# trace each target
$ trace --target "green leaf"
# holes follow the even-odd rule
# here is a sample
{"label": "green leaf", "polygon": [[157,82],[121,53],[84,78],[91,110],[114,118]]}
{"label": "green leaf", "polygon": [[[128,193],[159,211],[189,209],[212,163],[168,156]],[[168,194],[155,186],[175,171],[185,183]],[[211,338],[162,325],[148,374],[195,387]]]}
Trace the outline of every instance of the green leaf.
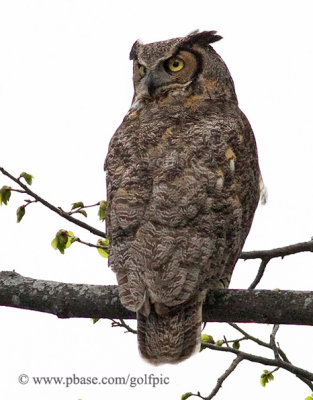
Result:
{"label": "green leaf", "polygon": [[71,246],[71,245],[75,240],[76,239],[74,233],[72,231],[68,231],[67,234],[68,237],[67,242],[65,246],[65,248],[67,248]]}
{"label": "green leaf", "polygon": [[107,251],[104,249],[98,248],[98,250],[97,248],[98,252],[102,257],[107,258],[108,258],[108,254],[109,255]]}
{"label": "green leaf", "polygon": [[260,382],[263,387],[265,387],[268,382],[274,380],[274,377],[272,373],[267,370],[264,370],[263,373],[260,378]]}
{"label": "green leaf", "polygon": [[224,344],[224,340],[218,340],[216,343],[217,346],[222,346]]}
{"label": "green leaf", "polygon": [[71,237],[69,238],[71,243],[72,244],[78,240],[78,238],[74,236],[75,237]]}
{"label": "green leaf", "polygon": [[[97,245],[99,246],[108,247],[109,245],[109,240],[107,239],[100,239],[97,241]],[[106,249],[99,248],[97,249],[100,255],[105,258],[108,258],[108,250]]]}
{"label": "green leaf", "polygon": [[181,400],[185,400],[189,398],[191,395],[192,397],[192,393],[190,392],[188,392],[186,393],[181,396]]}
{"label": "green leaf", "polygon": [[99,245],[107,247],[109,246],[109,239],[105,238],[107,239],[99,239],[98,242]]}
{"label": "green leaf", "polygon": [[67,245],[68,241],[67,231],[65,230],[61,230],[57,233],[58,239],[58,248],[61,253],[64,254],[64,251]]}
{"label": "green leaf", "polygon": [[71,210],[75,210],[73,209],[84,207],[84,203],[82,202],[74,202],[76,203],[72,203],[72,207]]}
{"label": "green leaf", "polygon": [[51,244],[52,247],[56,250],[57,250],[57,247],[58,241],[56,236],[52,241]]}
{"label": "green leaf", "polygon": [[25,205],[23,205],[19,207],[16,212],[17,216],[17,223],[19,223],[21,221],[25,214]]}
{"label": "green leaf", "polygon": [[93,324],[97,323],[100,319],[101,318],[91,318],[91,319],[93,322]]}
{"label": "green leaf", "polygon": [[25,172],[22,172],[20,175],[20,177],[24,178],[25,180],[28,185],[32,185],[32,181],[34,177],[31,175]]}
{"label": "green leaf", "polygon": [[77,212],[80,213],[86,217],[87,217],[87,212],[84,210],[82,209]]}
{"label": "green leaf", "polygon": [[73,238],[75,237],[73,233],[73,232],[68,231],[60,229],[57,233],[54,239],[52,240],[51,245],[55,250],[59,250],[61,254],[64,254],[64,250],[69,247],[72,243]]}
{"label": "green leaf", "polygon": [[99,219],[102,221],[104,221],[106,217],[107,201],[100,201],[100,205],[98,213]]}
{"label": "green leaf", "polygon": [[313,400],[313,396],[312,398],[313,394],[312,396],[309,396],[304,399],[306,400]]}
{"label": "green leaf", "polygon": [[203,334],[201,336],[201,341],[204,343],[208,343],[215,344],[215,342],[212,336],[211,335]]}
{"label": "green leaf", "polygon": [[232,346],[234,349],[239,350],[240,346],[240,342],[237,340],[235,340],[232,345]]}
{"label": "green leaf", "polygon": [[1,206],[3,202],[6,206],[11,196],[11,188],[8,186],[3,186],[0,190],[0,204]]}

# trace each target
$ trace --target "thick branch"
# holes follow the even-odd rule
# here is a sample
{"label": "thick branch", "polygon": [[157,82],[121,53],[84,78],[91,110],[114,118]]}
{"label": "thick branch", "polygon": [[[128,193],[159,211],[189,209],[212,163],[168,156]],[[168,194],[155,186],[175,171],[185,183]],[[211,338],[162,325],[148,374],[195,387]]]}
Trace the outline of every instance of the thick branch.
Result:
{"label": "thick branch", "polygon": [[71,216],[71,215],[56,207],[29,189],[29,187],[21,182],[20,180],[16,178],[4,169],[5,168],[0,167],[0,172],[1,172],[23,188],[26,193],[48,208],[56,213],[60,216],[77,225],[100,237],[106,238],[105,233]]}
{"label": "thick branch", "polygon": [[128,319],[135,318],[134,314],[122,307],[120,303],[116,286],[109,286],[78,284],[72,284],[60,282],[40,280],[24,277],[14,272],[4,271],[0,273],[0,305],[49,313],[62,318],[80,317],[85,318],[106,318],[110,319],[119,318],[123,318]]}
{"label": "thick branch", "polygon": [[[53,314],[61,318],[79,317],[86,318],[135,319],[135,314],[125,309],[120,303],[116,286],[111,286],[76,284],[40,280],[24,277],[14,272],[2,271],[0,275],[0,305],[49,313]],[[313,325],[313,292],[257,290],[225,290],[210,291],[203,308],[203,320],[211,322],[253,322],[260,323]]]}

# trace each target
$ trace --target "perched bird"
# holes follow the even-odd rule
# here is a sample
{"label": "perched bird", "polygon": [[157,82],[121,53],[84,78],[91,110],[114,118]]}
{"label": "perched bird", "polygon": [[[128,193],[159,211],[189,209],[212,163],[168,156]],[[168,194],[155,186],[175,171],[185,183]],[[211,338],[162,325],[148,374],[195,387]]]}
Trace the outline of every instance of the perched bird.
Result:
{"label": "perched bird", "polygon": [[129,111],[111,140],[106,161],[108,203],[106,225],[110,244],[109,265],[117,276],[120,300],[126,308],[137,313],[139,350],[142,356],[153,364],[176,363],[188,358],[199,348],[203,302],[209,289],[227,288],[235,265],[248,234],[259,199],[261,178],[254,135],[248,120],[239,108],[233,81],[226,65],[210,44],[221,39],[214,31],[196,31],[185,37],[147,44],[136,41],[131,49],[130,58],[133,62],[134,97]]}

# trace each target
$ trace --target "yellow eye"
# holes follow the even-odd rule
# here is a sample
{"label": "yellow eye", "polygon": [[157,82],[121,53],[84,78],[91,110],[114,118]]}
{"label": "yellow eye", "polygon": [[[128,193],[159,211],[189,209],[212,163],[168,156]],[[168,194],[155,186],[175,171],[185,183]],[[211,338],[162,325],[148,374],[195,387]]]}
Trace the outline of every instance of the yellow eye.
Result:
{"label": "yellow eye", "polygon": [[172,72],[178,72],[183,69],[185,64],[183,60],[182,59],[177,57],[174,57],[170,59],[167,64],[168,69]]}
{"label": "yellow eye", "polygon": [[146,72],[146,68],[142,65],[139,65],[139,70],[138,68],[139,74],[141,78],[145,76]]}

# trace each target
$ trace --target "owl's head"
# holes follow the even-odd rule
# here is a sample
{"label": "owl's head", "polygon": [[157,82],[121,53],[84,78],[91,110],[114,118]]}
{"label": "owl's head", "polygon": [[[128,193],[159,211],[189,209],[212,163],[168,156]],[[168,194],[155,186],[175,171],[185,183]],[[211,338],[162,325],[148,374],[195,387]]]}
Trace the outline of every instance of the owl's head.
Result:
{"label": "owl's head", "polygon": [[189,96],[193,94],[202,95],[212,99],[225,99],[237,101],[233,82],[227,67],[221,58],[213,49],[210,44],[223,38],[215,33],[217,31],[206,31],[200,32],[196,31],[183,38],[176,38],[165,41],[146,44],[136,41],[132,47],[130,54],[130,59],[133,60],[133,76],[135,93],[134,98],[135,102],[142,99],[152,100],[166,96],[174,97]]}

